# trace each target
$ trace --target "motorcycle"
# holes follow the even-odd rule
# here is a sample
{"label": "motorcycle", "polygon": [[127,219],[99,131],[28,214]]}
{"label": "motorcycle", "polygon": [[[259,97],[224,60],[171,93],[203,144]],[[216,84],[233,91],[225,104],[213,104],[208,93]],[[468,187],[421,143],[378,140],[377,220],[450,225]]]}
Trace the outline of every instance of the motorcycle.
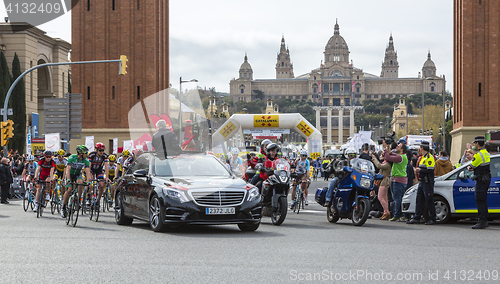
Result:
{"label": "motorcycle", "polygon": [[[290,167],[289,163],[284,159],[278,158],[274,160],[271,168],[261,168],[258,170],[268,172],[269,177],[262,183],[262,195],[264,196],[263,213],[264,216],[270,216],[273,224],[277,226],[281,225],[286,218],[288,205],[287,198],[291,180]],[[271,201],[265,198],[271,194]]]}
{"label": "motorcycle", "polygon": [[355,226],[362,226],[368,218],[369,213],[371,209],[370,197],[370,193],[373,189],[375,180],[383,179],[383,175],[375,174],[375,169],[372,162],[362,159],[357,158],[350,161],[350,167],[346,166],[342,166],[341,162],[336,165],[336,171],[341,171],[346,175],[339,183],[336,190],[334,192],[331,204],[327,208],[327,218],[330,223],[336,223],[339,219],[350,218]]}

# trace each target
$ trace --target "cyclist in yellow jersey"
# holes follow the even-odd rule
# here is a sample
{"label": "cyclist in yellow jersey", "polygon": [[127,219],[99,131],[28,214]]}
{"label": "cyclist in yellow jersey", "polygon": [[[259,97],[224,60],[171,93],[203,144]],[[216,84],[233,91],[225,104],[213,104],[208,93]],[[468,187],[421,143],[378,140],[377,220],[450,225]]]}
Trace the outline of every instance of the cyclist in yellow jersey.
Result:
{"label": "cyclist in yellow jersey", "polygon": [[[57,158],[53,159],[56,165],[56,171],[54,176],[55,180],[64,180],[65,176],[65,169],[67,165],[67,158],[64,158],[65,150],[61,149],[57,151]],[[65,192],[65,188],[63,185],[61,188],[61,193],[63,196]]]}
{"label": "cyclist in yellow jersey", "polygon": [[108,166],[109,176],[108,178],[111,182],[111,196],[114,196],[114,189],[115,189],[114,185],[114,181],[116,177],[117,169],[119,169],[118,165],[116,162],[116,156],[114,155],[110,155],[108,158]]}
{"label": "cyclist in yellow jersey", "polygon": [[119,167],[117,175],[118,179],[122,174],[123,176],[123,168],[125,161],[129,158],[130,152],[129,150],[125,150],[122,152],[122,156],[117,159],[117,163]]}

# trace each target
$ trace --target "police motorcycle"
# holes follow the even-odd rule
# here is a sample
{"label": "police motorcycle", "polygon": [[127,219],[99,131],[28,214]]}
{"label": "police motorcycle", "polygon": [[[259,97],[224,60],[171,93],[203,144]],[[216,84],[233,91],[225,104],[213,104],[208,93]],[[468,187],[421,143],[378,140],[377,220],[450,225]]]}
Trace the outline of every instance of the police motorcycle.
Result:
{"label": "police motorcycle", "polygon": [[[267,172],[268,177],[262,184],[262,193],[264,200],[262,214],[265,216],[270,216],[273,224],[277,226],[281,225],[285,220],[287,213],[287,197],[291,181],[290,164],[283,158],[276,157],[276,158],[272,163],[272,167],[262,167],[258,170]],[[278,149],[280,148],[276,145]]]}
{"label": "police motorcycle", "polygon": [[347,167],[348,160],[340,160],[336,162],[335,167],[336,176],[340,179],[339,183],[334,191],[331,204],[327,208],[327,220],[332,223],[336,223],[339,219],[350,218],[355,226],[362,226],[368,218],[369,213],[371,209],[371,205],[369,196],[374,186],[374,181],[383,179],[383,175],[375,174],[375,168],[372,162],[358,158],[353,158]]}

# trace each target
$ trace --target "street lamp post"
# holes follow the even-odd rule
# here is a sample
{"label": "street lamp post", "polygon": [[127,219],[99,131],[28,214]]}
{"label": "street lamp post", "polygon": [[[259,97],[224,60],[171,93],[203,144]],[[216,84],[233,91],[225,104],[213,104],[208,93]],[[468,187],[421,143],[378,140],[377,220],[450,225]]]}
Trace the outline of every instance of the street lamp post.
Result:
{"label": "street lamp post", "polygon": [[442,92],[443,96],[443,150],[447,151],[446,150],[446,137],[445,133],[446,123],[446,117],[445,100],[445,93],[446,95],[445,88],[446,83],[445,79],[445,75],[443,75],[443,88]]}
{"label": "street lamp post", "polygon": [[179,94],[179,141],[182,146],[182,137],[181,139],[182,131],[182,83],[194,82],[198,82],[198,80],[194,79],[189,80],[187,81],[183,81],[181,76],[179,82],[180,83]]}

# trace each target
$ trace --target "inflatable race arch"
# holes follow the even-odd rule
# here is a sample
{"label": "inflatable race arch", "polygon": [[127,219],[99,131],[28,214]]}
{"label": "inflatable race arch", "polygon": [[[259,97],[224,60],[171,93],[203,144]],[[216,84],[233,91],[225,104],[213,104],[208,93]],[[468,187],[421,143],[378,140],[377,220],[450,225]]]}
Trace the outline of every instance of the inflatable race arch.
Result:
{"label": "inflatable race arch", "polygon": [[322,134],[299,113],[288,113],[284,114],[234,114],[212,135],[213,151],[216,155],[226,152],[225,142],[231,138],[242,129],[293,129],[307,140],[307,150],[310,157],[314,159],[321,156],[322,148]]}

